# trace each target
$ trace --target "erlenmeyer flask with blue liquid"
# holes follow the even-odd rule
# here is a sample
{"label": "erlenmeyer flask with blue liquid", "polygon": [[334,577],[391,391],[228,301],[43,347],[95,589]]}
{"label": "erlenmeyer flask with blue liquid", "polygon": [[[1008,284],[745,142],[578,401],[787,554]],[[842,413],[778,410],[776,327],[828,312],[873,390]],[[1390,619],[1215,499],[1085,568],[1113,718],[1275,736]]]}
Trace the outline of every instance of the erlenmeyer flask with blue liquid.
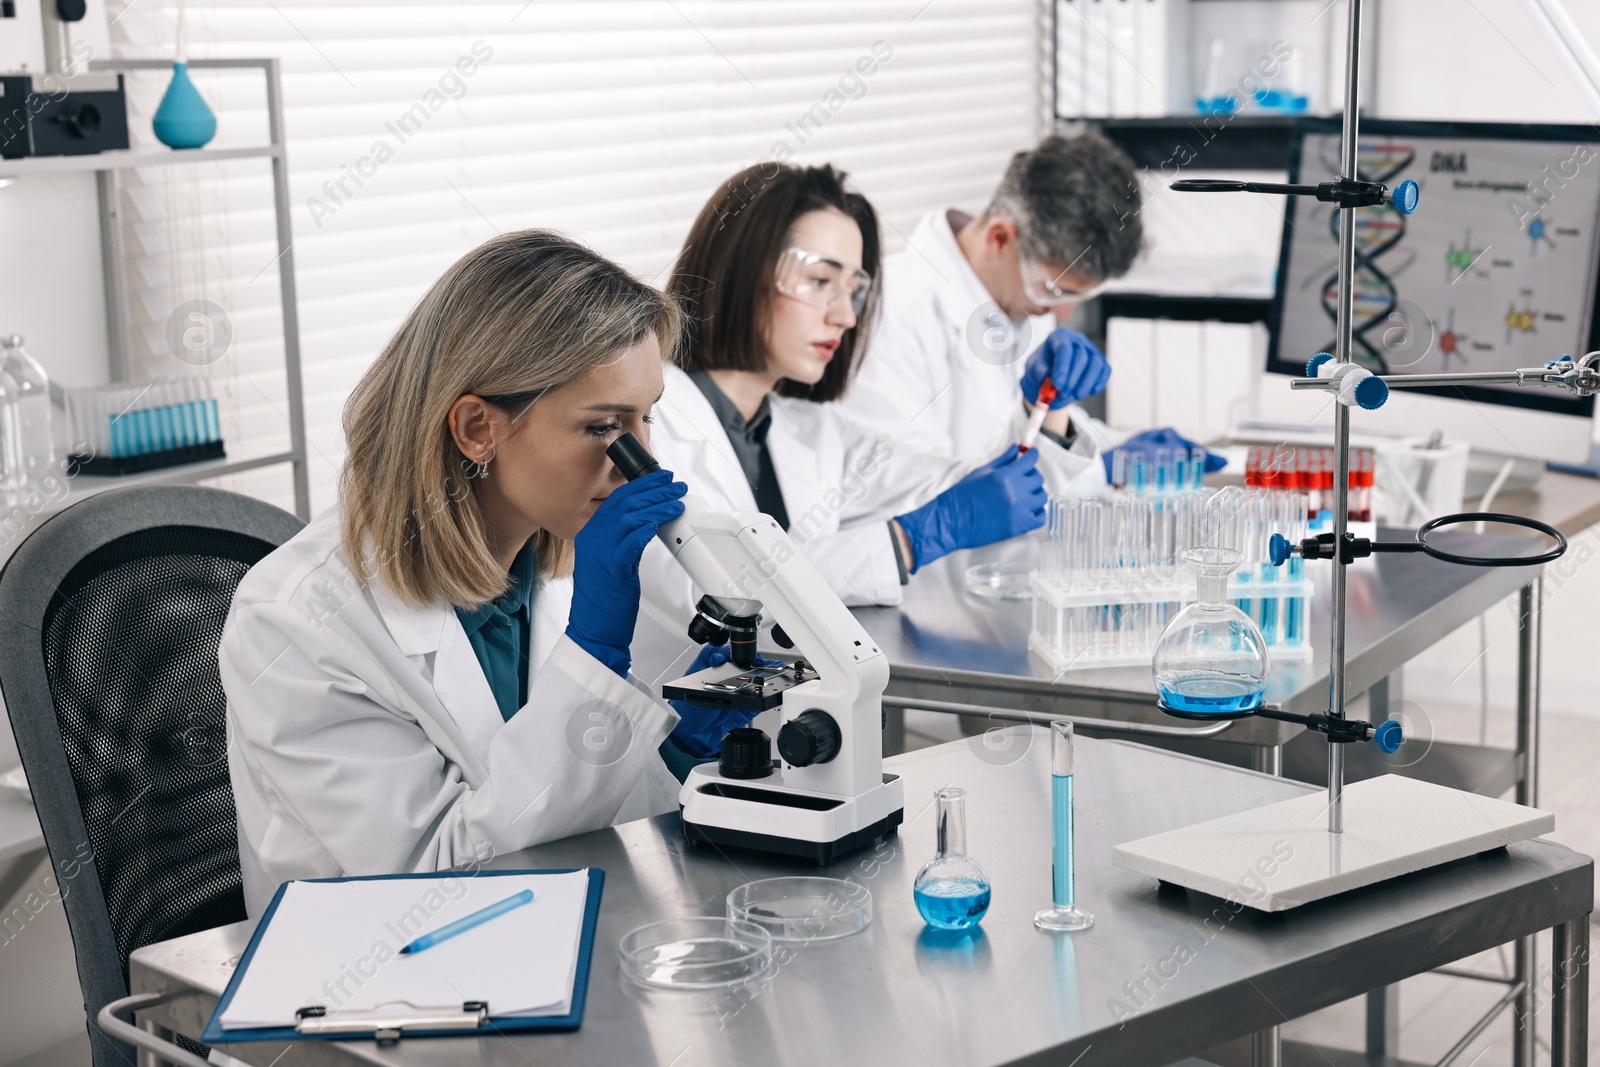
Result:
{"label": "erlenmeyer flask with blue liquid", "polygon": [[1198,548],[1184,552],[1184,559],[1197,576],[1199,600],[1176,615],[1161,635],[1153,655],[1154,684],[1164,709],[1179,716],[1195,718],[1226,718],[1249,714],[1262,705],[1268,670],[1266,643],[1253,620],[1228,601],[1228,579],[1241,563],[1242,553],[1224,548]]}

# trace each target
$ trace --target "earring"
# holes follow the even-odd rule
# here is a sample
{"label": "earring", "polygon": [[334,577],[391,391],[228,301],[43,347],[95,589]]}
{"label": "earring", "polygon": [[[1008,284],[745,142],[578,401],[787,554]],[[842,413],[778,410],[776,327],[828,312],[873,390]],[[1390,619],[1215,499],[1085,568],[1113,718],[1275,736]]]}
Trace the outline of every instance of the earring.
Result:
{"label": "earring", "polygon": [[493,458],[492,454],[481,462],[476,462],[466,457],[462,458],[461,465],[468,478],[479,480],[487,477],[489,470],[489,464]]}

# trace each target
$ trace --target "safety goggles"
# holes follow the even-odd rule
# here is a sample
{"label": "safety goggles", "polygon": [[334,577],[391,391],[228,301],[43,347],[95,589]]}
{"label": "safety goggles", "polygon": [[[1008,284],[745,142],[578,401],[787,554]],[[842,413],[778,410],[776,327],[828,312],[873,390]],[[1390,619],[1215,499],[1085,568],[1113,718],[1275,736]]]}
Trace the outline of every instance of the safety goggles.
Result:
{"label": "safety goggles", "polygon": [[843,297],[848,299],[853,314],[860,316],[871,286],[871,276],[863,270],[847,267],[837,261],[816,253],[797,248],[788,248],[779,256],[776,271],[776,288],[783,294],[816,307],[827,308]]}
{"label": "safety goggles", "polygon": [[[1049,307],[1078,303],[1100,294],[1107,286],[1103,283],[1084,289],[1067,289],[1057,284],[1058,275],[1053,276],[1041,263],[1026,252],[1020,240],[1017,244],[1017,253],[1026,299],[1036,306]],[[1069,266],[1062,274],[1070,270]]]}

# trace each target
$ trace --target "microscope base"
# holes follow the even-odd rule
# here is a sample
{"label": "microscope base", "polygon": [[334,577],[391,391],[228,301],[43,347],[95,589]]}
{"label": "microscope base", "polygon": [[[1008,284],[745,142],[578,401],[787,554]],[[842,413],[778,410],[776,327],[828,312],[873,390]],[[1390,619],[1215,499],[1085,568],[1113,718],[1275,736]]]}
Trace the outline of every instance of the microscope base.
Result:
{"label": "microscope base", "polygon": [[1113,849],[1113,864],[1168,883],[1236,901],[1261,911],[1276,912],[1536,837],[1554,829],[1554,815],[1540,810],[1392,774],[1345,785],[1343,833],[1328,833],[1326,816],[1327,796],[1322,791],[1119,845]]}
{"label": "microscope base", "polygon": [[691,844],[708,843],[788,856],[822,866],[895,832],[903,819],[903,785],[898,776],[885,774],[881,784],[850,798],[783,787],[780,770],[763,779],[741,780],[722,778],[713,763],[693,769],[680,792],[680,808],[686,840]]}

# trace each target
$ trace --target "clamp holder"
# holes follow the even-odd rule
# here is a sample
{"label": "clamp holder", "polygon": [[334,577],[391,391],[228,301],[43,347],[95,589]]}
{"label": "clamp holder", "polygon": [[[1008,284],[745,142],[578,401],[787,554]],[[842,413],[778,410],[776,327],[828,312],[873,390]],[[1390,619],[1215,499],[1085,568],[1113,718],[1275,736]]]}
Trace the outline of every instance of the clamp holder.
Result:
{"label": "clamp holder", "polygon": [[1335,180],[1309,185],[1206,179],[1188,179],[1174,182],[1169,186],[1173,191],[1192,192],[1251,192],[1275,195],[1297,195],[1313,197],[1319,201],[1333,203],[1343,210],[1391,204],[1401,215],[1411,215],[1420,202],[1420,188],[1414,180],[1404,180],[1391,191],[1384,183],[1363,181],[1341,177]]}
{"label": "clamp holder", "polygon": [[1394,754],[1405,740],[1401,722],[1392,719],[1375,724],[1366,721],[1335,716],[1327,712],[1299,715],[1264,706],[1256,713],[1262,717],[1302,725],[1308,730],[1325,735],[1330,743],[1341,744],[1369,741],[1386,754]]}

